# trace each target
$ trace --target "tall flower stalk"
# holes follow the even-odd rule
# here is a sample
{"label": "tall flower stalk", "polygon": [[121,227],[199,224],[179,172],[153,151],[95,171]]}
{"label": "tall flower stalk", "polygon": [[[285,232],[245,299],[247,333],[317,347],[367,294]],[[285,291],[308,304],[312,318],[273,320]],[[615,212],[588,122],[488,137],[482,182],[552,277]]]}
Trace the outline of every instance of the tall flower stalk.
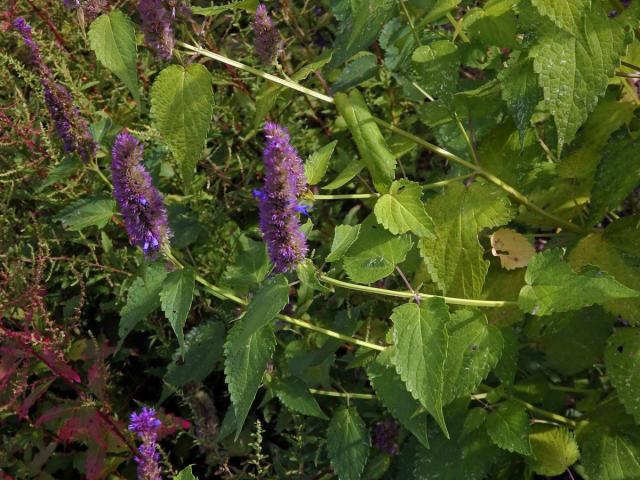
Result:
{"label": "tall flower stalk", "polygon": [[146,45],[160,58],[164,60],[168,60],[172,57],[175,40],[173,24],[176,17],[187,18],[191,12],[182,0],[139,0],[138,5],[138,12],[140,16],[141,26],[144,36]]}
{"label": "tall flower stalk", "polygon": [[291,270],[305,258],[307,251],[306,239],[300,228],[298,214],[305,211],[299,203],[299,197],[303,194],[307,187],[303,164],[296,150],[290,143],[290,136],[287,129],[274,123],[267,123],[263,129],[267,140],[263,155],[265,167],[264,189],[254,192],[259,201],[260,213],[260,228],[266,241],[270,258],[274,265],[274,270],[279,273]]}
{"label": "tall flower stalk", "polygon": [[280,34],[269,14],[267,8],[264,4],[259,4],[257,8],[253,28],[255,37],[254,42],[255,51],[260,58],[263,64],[267,65],[271,64],[282,49],[282,42]]}
{"label": "tall flower stalk", "polygon": [[51,71],[42,60],[38,44],[33,40],[31,28],[21,16],[13,21],[13,26],[21,35],[25,44],[30,50],[32,64],[40,80],[43,89],[46,106],[53,121],[56,133],[62,140],[65,153],[75,152],[86,162],[94,158],[97,146],[90,133],[88,123],[82,116],[73,102],[73,98],[64,86],[54,81]]}
{"label": "tall flower stalk", "polygon": [[156,416],[155,410],[147,407],[143,407],[140,413],[132,413],[130,419],[129,430],[135,433],[142,442],[138,450],[138,454],[135,458],[137,465],[137,476],[138,480],[162,480],[160,465],[159,463],[160,457],[157,446],[157,434],[161,424],[160,420]]}
{"label": "tall flower stalk", "polygon": [[127,132],[122,132],[117,136],[112,149],[112,162],[111,166],[114,189],[114,195],[124,219],[125,227],[132,245],[140,247],[146,255],[153,255],[168,245],[171,234],[168,224],[167,214],[162,195],[153,184],[151,177],[142,163],[143,153],[143,145],[134,137]]}

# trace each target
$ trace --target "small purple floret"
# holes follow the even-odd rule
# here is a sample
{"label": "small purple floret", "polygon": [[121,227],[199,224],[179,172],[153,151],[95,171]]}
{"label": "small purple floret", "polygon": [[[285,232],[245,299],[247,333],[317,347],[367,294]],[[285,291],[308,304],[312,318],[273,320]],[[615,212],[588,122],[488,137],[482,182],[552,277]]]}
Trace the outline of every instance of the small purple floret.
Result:
{"label": "small purple floret", "polygon": [[112,175],[114,187],[114,195],[124,220],[126,230],[132,245],[140,247],[146,255],[153,255],[167,245],[171,234],[168,224],[167,214],[162,196],[152,183],[151,177],[142,164],[143,152],[143,145],[135,138],[127,132],[122,132],[116,138],[112,151]]}
{"label": "small purple floret", "polygon": [[260,227],[267,245],[270,258],[274,265],[274,271],[278,273],[290,271],[305,259],[307,251],[306,239],[300,228],[298,214],[302,208],[299,204],[299,198],[306,191],[307,185],[302,162],[296,150],[290,143],[290,137],[287,129],[274,123],[266,123],[264,130],[267,141],[263,154],[265,166],[264,188],[253,193],[259,202],[260,212]]}
{"label": "small purple floret", "polygon": [[270,17],[267,8],[264,4],[259,4],[257,8],[253,27],[255,38],[254,43],[255,51],[260,58],[263,64],[267,65],[271,64],[282,49],[282,42],[280,34],[277,28]]}
{"label": "small purple floret", "polygon": [[377,423],[374,425],[374,444],[377,450],[383,453],[386,453],[390,455],[395,455],[399,453],[399,447],[396,441],[397,436],[399,432],[399,424],[393,420],[388,419]]}
{"label": "small purple floret", "polygon": [[138,450],[138,454],[135,458],[137,465],[137,476],[138,480],[162,480],[160,465],[160,456],[157,447],[157,434],[161,424],[160,420],[156,416],[155,410],[147,407],[143,407],[140,413],[132,413],[130,419],[129,430],[133,432],[139,437],[142,442]]}

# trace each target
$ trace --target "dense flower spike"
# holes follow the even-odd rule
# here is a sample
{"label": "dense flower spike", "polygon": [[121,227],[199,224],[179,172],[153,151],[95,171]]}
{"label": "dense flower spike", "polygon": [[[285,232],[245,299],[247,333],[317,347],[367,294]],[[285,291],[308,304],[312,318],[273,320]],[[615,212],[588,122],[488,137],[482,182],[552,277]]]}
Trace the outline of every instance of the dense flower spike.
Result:
{"label": "dense flower spike", "polygon": [[154,186],[151,177],[142,164],[143,146],[139,141],[127,132],[122,132],[116,138],[112,151],[112,175],[114,187],[114,195],[124,219],[126,230],[132,245],[140,247],[145,254],[154,254],[167,244],[171,234],[168,224],[167,214],[162,196]]}
{"label": "dense flower spike", "polygon": [[256,11],[255,19],[253,24],[253,28],[255,36],[254,44],[256,52],[264,64],[271,64],[274,60],[282,48],[282,43],[279,31],[268,14],[268,10],[264,4],[259,4]]}
{"label": "dense flower spike", "polygon": [[300,229],[298,214],[303,210],[297,201],[307,187],[303,164],[297,152],[290,143],[290,137],[287,129],[273,123],[267,123],[264,128],[267,141],[263,154],[265,166],[265,173],[264,188],[256,193],[260,206],[260,227],[267,244],[270,258],[274,264],[275,272],[286,272],[293,268],[304,259],[307,251],[306,239]]}
{"label": "dense flower spike", "polygon": [[399,453],[399,447],[396,441],[397,436],[399,432],[399,426],[397,422],[388,419],[380,422],[377,422],[374,427],[374,444],[377,450],[383,453],[386,453],[390,455],[395,455]]}
{"label": "dense flower spike", "polygon": [[141,439],[142,443],[138,449],[139,453],[135,458],[138,467],[137,472],[137,476],[138,480],[162,480],[159,462],[160,458],[157,446],[157,434],[161,424],[160,420],[156,416],[155,410],[144,406],[140,413],[132,413],[130,419],[129,430],[135,433]]}
{"label": "dense flower spike", "polygon": [[88,124],[74,104],[71,94],[60,84],[54,81],[50,70],[42,61],[39,49],[32,36],[31,28],[21,16],[13,22],[13,26],[21,35],[25,44],[30,50],[33,64],[39,77],[44,93],[45,103],[52,119],[57,133],[63,142],[63,148],[66,153],[76,152],[86,163],[95,156],[97,146],[90,133]]}
{"label": "dense flower spike", "polygon": [[139,0],[138,7],[141,23],[141,28],[144,33],[145,41],[148,47],[160,58],[164,60],[169,60],[172,56],[175,41],[174,37],[173,22],[177,17],[184,18],[188,18],[191,12],[182,0]]}

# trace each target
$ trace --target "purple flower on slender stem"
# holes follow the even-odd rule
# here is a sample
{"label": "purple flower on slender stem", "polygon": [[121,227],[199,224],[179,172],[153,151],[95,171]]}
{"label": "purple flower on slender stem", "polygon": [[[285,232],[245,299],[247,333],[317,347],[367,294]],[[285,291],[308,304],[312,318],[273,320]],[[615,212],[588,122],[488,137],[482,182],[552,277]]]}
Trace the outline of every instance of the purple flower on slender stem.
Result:
{"label": "purple flower on slender stem", "polygon": [[112,175],[114,187],[114,195],[124,220],[126,230],[132,245],[140,247],[146,255],[153,255],[167,245],[171,234],[168,224],[167,215],[162,196],[152,183],[151,177],[142,164],[143,146],[139,141],[127,132],[122,132],[117,136],[112,149]]}
{"label": "purple flower on slender stem", "polygon": [[260,228],[266,241],[270,258],[274,265],[274,271],[279,273],[291,270],[304,259],[307,251],[306,239],[300,228],[298,214],[301,210],[298,200],[307,187],[303,164],[296,150],[290,143],[290,136],[287,129],[274,123],[266,123],[264,130],[267,141],[263,154],[265,166],[264,188],[253,193],[259,201],[260,215]]}
{"label": "purple flower on slender stem", "polygon": [[374,445],[378,451],[391,455],[395,455],[399,453],[399,447],[396,442],[396,438],[399,432],[399,427],[397,422],[388,419],[377,423],[374,425]]}
{"label": "purple flower on slender stem", "polygon": [[162,480],[161,471],[159,463],[160,457],[157,447],[157,432],[161,425],[160,421],[156,416],[155,410],[147,407],[143,407],[140,413],[132,413],[130,419],[129,430],[133,432],[139,437],[142,442],[138,450],[138,454],[135,458],[137,465],[137,476],[138,480]]}
{"label": "purple flower on slender stem", "polygon": [[54,81],[50,70],[42,61],[39,48],[33,39],[31,28],[21,16],[13,21],[14,28],[20,33],[25,44],[30,50],[33,64],[39,77],[44,93],[45,103],[53,121],[56,132],[63,142],[63,150],[67,153],[76,152],[86,163],[95,156],[97,146],[90,133],[88,124],[74,104],[71,94],[60,84]]}
{"label": "purple flower on slender stem", "polygon": [[257,8],[253,27],[255,38],[254,43],[255,49],[263,64],[271,64],[282,49],[282,43],[280,34],[269,15],[267,8],[264,4],[259,4]]}
{"label": "purple flower on slender stem", "polygon": [[182,0],[139,0],[138,5],[138,10],[141,21],[141,28],[144,33],[145,41],[148,47],[160,58],[164,60],[169,60],[172,56],[175,41],[174,37],[173,22],[177,17],[185,18],[189,17],[191,11]]}

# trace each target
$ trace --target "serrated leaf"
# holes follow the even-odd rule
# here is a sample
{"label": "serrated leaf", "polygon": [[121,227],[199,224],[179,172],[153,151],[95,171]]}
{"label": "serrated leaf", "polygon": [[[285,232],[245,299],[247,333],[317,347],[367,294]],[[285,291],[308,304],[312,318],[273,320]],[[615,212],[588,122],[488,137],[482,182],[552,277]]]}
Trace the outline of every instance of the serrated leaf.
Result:
{"label": "serrated leaf", "polygon": [[479,298],[490,263],[483,258],[484,250],[479,242],[478,235],[482,229],[499,226],[508,222],[512,216],[509,201],[504,192],[491,186],[476,182],[469,187],[459,184],[453,184],[447,188],[445,194],[434,198],[426,204],[426,210],[435,223],[435,237],[425,237],[420,240],[420,252],[426,263],[430,275],[445,295],[468,298]]}
{"label": "serrated leaf", "polygon": [[326,173],[331,157],[337,144],[337,140],[335,140],[325,145],[311,155],[304,166],[305,176],[309,185],[316,185],[321,181]]}
{"label": "serrated leaf", "polygon": [[[640,227],[638,223],[638,217],[628,216],[615,221],[608,225],[604,232],[592,233],[581,239],[569,255],[568,261],[573,268],[581,268],[586,265],[594,265],[614,276],[616,280],[628,287],[640,291]],[[606,310],[636,324],[640,323],[640,299],[618,299],[604,302],[603,305]]]}
{"label": "serrated leaf", "polygon": [[169,273],[164,281],[159,294],[162,309],[173,330],[177,337],[180,349],[184,356],[185,345],[183,329],[192,303],[195,286],[195,272],[187,267],[179,270]]}
{"label": "serrated leaf", "polygon": [[159,294],[167,274],[164,264],[161,261],[150,265],[145,269],[143,277],[139,277],[135,279],[129,288],[126,303],[120,312],[120,320],[118,332],[120,337],[118,349],[126,337],[135,327],[140,321],[144,320],[147,315],[160,307],[160,301]]}
{"label": "serrated leaf", "polygon": [[319,277],[319,271],[311,259],[307,258],[296,266],[296,272],[302,286],[312,291],[330,292],[331,290],[320,282]]}
{"label": "serrated leaf", "polygon": [[[185,335],[184,361],[180,360],[182,356],[181,352],[177,351],[167,369],[164,379],[171,390],[180,388],[190,382],[201,382],[211,373],[216,365],[222,358],[225,331],[224,326],[221,322],[208,321],[193,328]],[[169,391],[164,391],[160,401],[162,401],[168,396]]]}
{"label": "serrated leaf", "polygon": [[391,274],[397,265],[405,260],[406,256],[412,245],[411,240],[408,235],[398,236],[393,235],[374,223],[371,217],[361,225],[359,238],[354,242],[344,258],[344,268],[351,280],[358,283],[372,283]]}
{"label": "serrated leaf", "polygon": [[[609,78],[613,74],[625,47],[625,33],[623,25],[609,19],[605,10],[598,3],[586,16],[578,31],[573,34],[560,30],[549,30],[529,52],[534,62],[534,69],[538,75],[540,85],[543,89],[545,104],[554,117],[557,133],[558,151],[573,139],[578,129],[596,105],[599,97],[606,91]],[[561,0],[569,4],[569,0]]]}
{"label": "serrated leaf", "polygon": [[488,415],[486,427],[491,440],[498,446],[503,449],[523,455],[531,455],[531,449],[528,438],[530,426],[530,419],[525,408],[514,402],[504,402],[499,408]]}
{"label": "serrated leaf", "polygon": [[560,250],[555,249],[545,251],[536,255],[530,263],[525,274],[526,285],[521,289],[518,301],[519,306],[524,312],[542,316],[557,312],[564,312],[578,309],[596,304],[602,304],[608,301],[616,299],[636,298],[640,296],[640,292],[629,288],[616,281],[613,277],[593,266],[587,266],[579,272],[574,272],[568,263],[563,261]]}
{"label": "serrated leaf", "polygon": [[275,394],[285,406],[291,410],[299,413],[303,415],[311,416],[327,420],[328,418],[322,410],[314,397],[310,392],[306,384],[301,380],[295,377],[288,377],[277,382],[274,388]]}
{"label": "serrated leaf", "polygon": [[234,411],[236,440],[241,431],[248,413],[261,383],[268,362],[272,357],[276,343],[273,324],[268,322],[250,335],[246,335],[244,331],[244,324],[241,319],[229,332],[225,346],[225,377]]}
{"label": "serrated leaf", "polygon": [[624,127],[612,136],[604,149],[596,170],[591,193],[589,224],[594,224],[600,221],[607,212],[620,206],[624,200],[633,190],[638,185],[640,176],[640,139],[633,139],[628,135],[628,128]]}
{"label": "serrated leaf", "polygon": [[616,389],[619,398],[628,413],[632,415],[638,424],[640,420],[640,331],[636,328],[617,329],[609,339],[605,351],[605,363],[611,382]]}
{"label": "serrated leaf", "polygon": [[46,179],[37,189],[38,192],[49,186],[62,181],[74,174],[83,164],[81,160],[75,156],[66,157],[48,173]]}
{"label": "serrated leaf", "polygon": [[513,386],[518,366],[519,352],[518,335],[510,328],[502,328],[501,332],[503,339],[503,349],[502,354],[498,363],[494,369],[495,376],[508,387]]}
{"label": "serrated leaf", "polygon": [[426,449],[429,445],[427,435],[427,417],[425,411],[418,413],[422,407],[407,390],[402,380],[391,363],[392,351],[389,349],[379,354],[375,361],[370,363],[367,369],[368,377],[377,396],[382,403],[397,420],[408,430],[412,433]]}
{"label": "serrated leaf", "polygon": [[197,163],[201,156],[208,131],[213,110],[212,76],[202,64],[194,63],[185,68],[178,65],[172,65],[164,69],[157,77],[151,90],[151,115],[154,127],[158,130],[179,164],[182,177],[185,187],[189,187]]}
{"label": "serrated leaf", "polygon": [[116,213],[116,204],[113,199],[101,197],[89,197],[74,202],[68,206],[56,216],[56,220],[60,221],[66,229],[79,231],[90,226],[95,226],[101,229],[105,226]]}
{"label": "serrated leaf", "polygon": [[549,18],[555,24],[559,27],[575,35],[579,34],[583,26],[583,18],[590,9],[591,5],[591,0],[531,0],[531,2],[541,14]]}
{"label": "serrated leaf", "polygon": [[473,392],[497,364],[500,358],[503,347],[503,340],[499,329],[494,326],[489,325],[485,315],[477,311],[469,310],[459,310],[452,315],[446,326],[448,342],[444,377],[446,381],[443,392],[443,399],[445,405],[458,398],[463,397]]}
{"label": "serrated leaf", "polygon": [[395,353],[392,359],[398,373],[406,385],[407,389],[425,408],[436,420],[444,432],[448,436],[443,413],[443,407],[445,403],[446,373],[445,364],[447,359],[449,338],[446,325],[450,321],[448,308],[442,299],[432,298],[421,302],[419,306],[413,303],[405,304],[395,308],[392,315]]}
{"label": "serrated leaf", "polygon": [[519,45],[517,38],[517,23],[515,14],[513,10],[513,6],[516,2],[510,0],[506,1],[487,2],[482,8],[475,8],[471,10],[464,16],[463,22],[463,27],[473,39],[488,47],[495,46],[503,48],[517,49]]}
{"label": "serrated leaf", "polygon": [[180,471],[177,475],[172,478],[175,480],[198,480],[198,478],[193,475],[191,466],[189,466],[184,469]]}
{"label": "serrated leaf", "polygon": [[371,175],[376,190],[381,193],[386,193],[395,176],[396,159],[389,149],[379,128],[374,121],[361,93],[354,89],[349,94],[339,93],[335,95],[335,103],[339,113],[344,119],[351,133],[363,162]]}
{"label": "serrated leaf", "polygon": [[374,76],[378,70],[377,56],[369,52],[364,52],[345,66],[337,80],[334,82],[331,88],[332,92],[336,92],[345,91],[360,84]]}
{"label": "serrated leaf", "polygon": [[412,54],[412,63],[418,80],[417,82],[424,91],[432,97],[443,100],[447,105],[451,103],[457,86],[458,71],[460,64],[460,56],[456,45],[452,42],[448,40],[439,40],[427,45],[418,47]]}
{"label": "serrated leaf", "polygon": [[583,439],[579,439],[582,453],[581,465],[590,479],[605,480],[631,480],[640,478],[640,439],[613,431],[605,426],[597,424],[580,435]]}
{"label": "serrated leaf", "polygon": [[251,336],[262,327],[271,323],[275,317],[287,304],[289,300],[288,292],[289,288],[285,275],[278,275],[273,278],[266,281],[254,296],[245,313],[240,321],[243,326],[243,335],[247,337]]}
{"label": "serrated leaf", "polygon": [[136,42],[134,25],[128,16],[119,10],[113,10],[107,14],[102,15],[92,22],[88,34],[90,45],[100,63],[117,76],[129,89],[136,101],[140,101],[136,63]]}
{"label": "serrated leaf", "polygon": [[579,460],[580,454],[578,446],[573,435],[567,429],[557,427],[537,425],[533,427],[529,437],[533,457],[530,461],[531,466],[535,472],[541,475],[552,476],[561,475],[572,465]]}
{"label": "serrated leaf", "polygon": [[350,225],[340,225],[336,226],[330,252],[326,259],[327,262],[334,262],[340,260],[358,238],[361,226],[360,223],[354,226]]}
{"label": "serrated leaf", "polygon": [[378,199],[374,208],[374,212],[378,222],[393,234],[402,234],[410,231],[419,237],[432,236],[435,228],[432,220],[426,212],[422,199],[422,189],[419,184],[408,180],[399,180],[392,183],[389,193],[385,194]]}
{"label": "serrated leaf", "polygon": [[345,168],[339,172],[335,179],[326,185],[321,188],[324,190],[334,190],[346,184],[354,178],[364,167],[363,162],[359,161],[353,161],[347,164]]}
{"label": "serrated leaf", "polygon": [[340,407],[334,414],[329,424],[327,432],[327,447],[329,458],[338,478],[342,480],[359,480],[368,458],[371,441],[368,429],[354,407]]}
{"label": "serrated leaf", "polygon": [[537,77],[533,69],[533,63],[530,60],[518,62],[501,71],[498,76],[501,88],[501,94],[517,127],[519,133],[521,148],[523,145],[526,132],[530,125],[532,116],[536,106],[542,98],[542,91],[538,85]]}
{"label": "serrated leaf", "polygon": [[265,243],[256,241],[242,235],[239,240],[240,247],[236,257],[235,263],[231,265],[226,269],[223,279],[224,284],[236,289],[246,290],[256,286],[265,279],[270,270],[271,266],[269,261]]}

